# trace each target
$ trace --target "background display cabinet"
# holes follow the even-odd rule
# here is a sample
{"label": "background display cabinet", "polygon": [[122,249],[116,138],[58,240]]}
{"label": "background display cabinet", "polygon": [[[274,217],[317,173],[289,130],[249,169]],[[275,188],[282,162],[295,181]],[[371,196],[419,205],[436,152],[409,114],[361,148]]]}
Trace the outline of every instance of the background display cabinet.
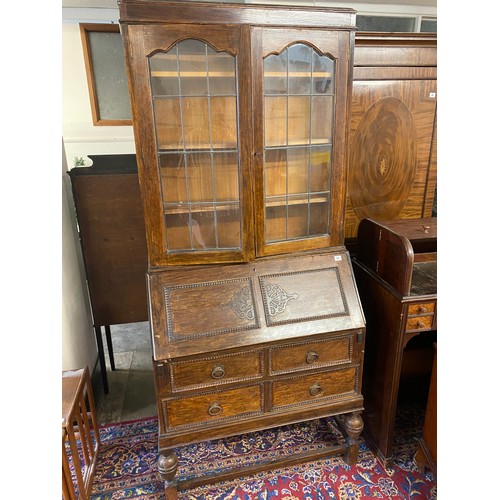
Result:
{"label": "background display cabinet", "polygon": [[433,213],[437,175],[436,126],[437,92],[437,39],[435,34],[413,33],[409,34],[357,33],[355,43],[351,115],[350,126],[348,191],[345,219],[345,237],[348,248],[354,252],[359,222],[365,218],[388,221],[398,219],[410,219],[430,217]]}
{"label": "background display cabinet", "polygon": [[[347,141],[355,15],[352,9],[265,6],[259,5],[123,0],[119,3],[131,100],[140,187],[144,211],[149,263],[148,291],[159,424],[159,472],[165,483],[167,498],[175,497],[178,491],[216,478],[177,478],[176,446],[318,418],[334,417],[344,437],[342,443],[315,450],[313,456],[344,452],[349,463],[356,462],[363,422],[361,389],[365,324],[349,256],[344,246],[343,222],[346,192]],[[217,479],[236,477],[287,462],[285,454],[272,462],[232,471],[217,471]],[[291,457],[296,462],[312,456]]]}

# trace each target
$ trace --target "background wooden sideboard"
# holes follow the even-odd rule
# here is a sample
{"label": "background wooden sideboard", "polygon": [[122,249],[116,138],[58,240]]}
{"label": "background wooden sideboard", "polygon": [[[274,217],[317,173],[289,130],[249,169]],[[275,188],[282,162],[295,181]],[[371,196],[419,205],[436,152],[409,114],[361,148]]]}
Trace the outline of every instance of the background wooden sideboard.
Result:
{"label": "background wooden sideboard", "polygon": [[135,155],[104,155],[88,156],[93,162],[92,167],[77,167],[68,172],[71,181],[77,219],[95,331],[97,340],[104,392],[108,393],[108,387],[101,329],[105,328],[110,359],[111,369],[114,370],[114,361],[110,325],[148,321],[146,284],[147,254],[144,220],[139,188]]}

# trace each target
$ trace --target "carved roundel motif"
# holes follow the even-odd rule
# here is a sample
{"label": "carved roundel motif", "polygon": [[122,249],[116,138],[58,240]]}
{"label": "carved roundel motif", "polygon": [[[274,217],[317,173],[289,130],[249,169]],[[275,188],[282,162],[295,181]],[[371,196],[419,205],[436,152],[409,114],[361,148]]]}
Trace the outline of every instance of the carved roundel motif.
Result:
{"label": "carved roundel motif", "polygon": [[416,130],[412,116],[408,108],[401,100],[391,97],[386,97],[374,103],[366,112],[361,119],[351,144],[348,183],[349,198],[353,209],[359,220],[368,217],[380,220],[396,218],[408,199],[414,181],[417,159],[417,145]]}

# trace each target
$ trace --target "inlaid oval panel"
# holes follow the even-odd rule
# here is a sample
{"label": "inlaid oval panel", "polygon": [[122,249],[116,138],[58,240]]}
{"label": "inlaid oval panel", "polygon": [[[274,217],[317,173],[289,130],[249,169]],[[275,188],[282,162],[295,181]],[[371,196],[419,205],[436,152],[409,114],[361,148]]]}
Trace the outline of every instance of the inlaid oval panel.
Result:
{"label": "inlaid oval panel", "polygon": [[379,220],[396,218],[408,199],[414,181],[417,159],[417,145],[416,128],[410,111],[400,99],[387,97],[376,102],[369,108],[361,119],[351,144],[348,180],[348,192],[352,207],[359,220],[367,217]]}

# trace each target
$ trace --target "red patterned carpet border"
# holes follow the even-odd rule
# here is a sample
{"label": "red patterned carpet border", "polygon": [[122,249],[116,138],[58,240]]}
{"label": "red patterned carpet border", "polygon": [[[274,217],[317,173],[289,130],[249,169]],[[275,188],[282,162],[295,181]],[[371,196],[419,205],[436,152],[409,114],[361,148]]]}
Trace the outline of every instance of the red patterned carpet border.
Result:
{"label": "red patterned carpet border", "polygon": [[[358,463],[349,467],[339,455],[326,459],[268,471],[232,481],[228,481],[179,492],[179,500],[311,500],[334,499],[345,500],[371,498],[410,499],[435,499],[437,495],[436,480],[430,472],[420,473],[413,460],[422,423],[422,413],[410,407],[400,411],[398,417],[399,422],[395,438],[395,456],[394,467],[384,469],[362,440]],[[102,426],[100,430],[102,445],[94,480],[91,500],[135,499],[140,500],[164,499],[163,484],[157,473],[157,418],[144,419]],[[331,444],[342,438],[332,419],[322,419],[231,438],[200,443],[176,449],[179,460],[178,475],[183,478],[201,474],[212,474],[224,469],[271,458],[281,453],[293,454]]]}

